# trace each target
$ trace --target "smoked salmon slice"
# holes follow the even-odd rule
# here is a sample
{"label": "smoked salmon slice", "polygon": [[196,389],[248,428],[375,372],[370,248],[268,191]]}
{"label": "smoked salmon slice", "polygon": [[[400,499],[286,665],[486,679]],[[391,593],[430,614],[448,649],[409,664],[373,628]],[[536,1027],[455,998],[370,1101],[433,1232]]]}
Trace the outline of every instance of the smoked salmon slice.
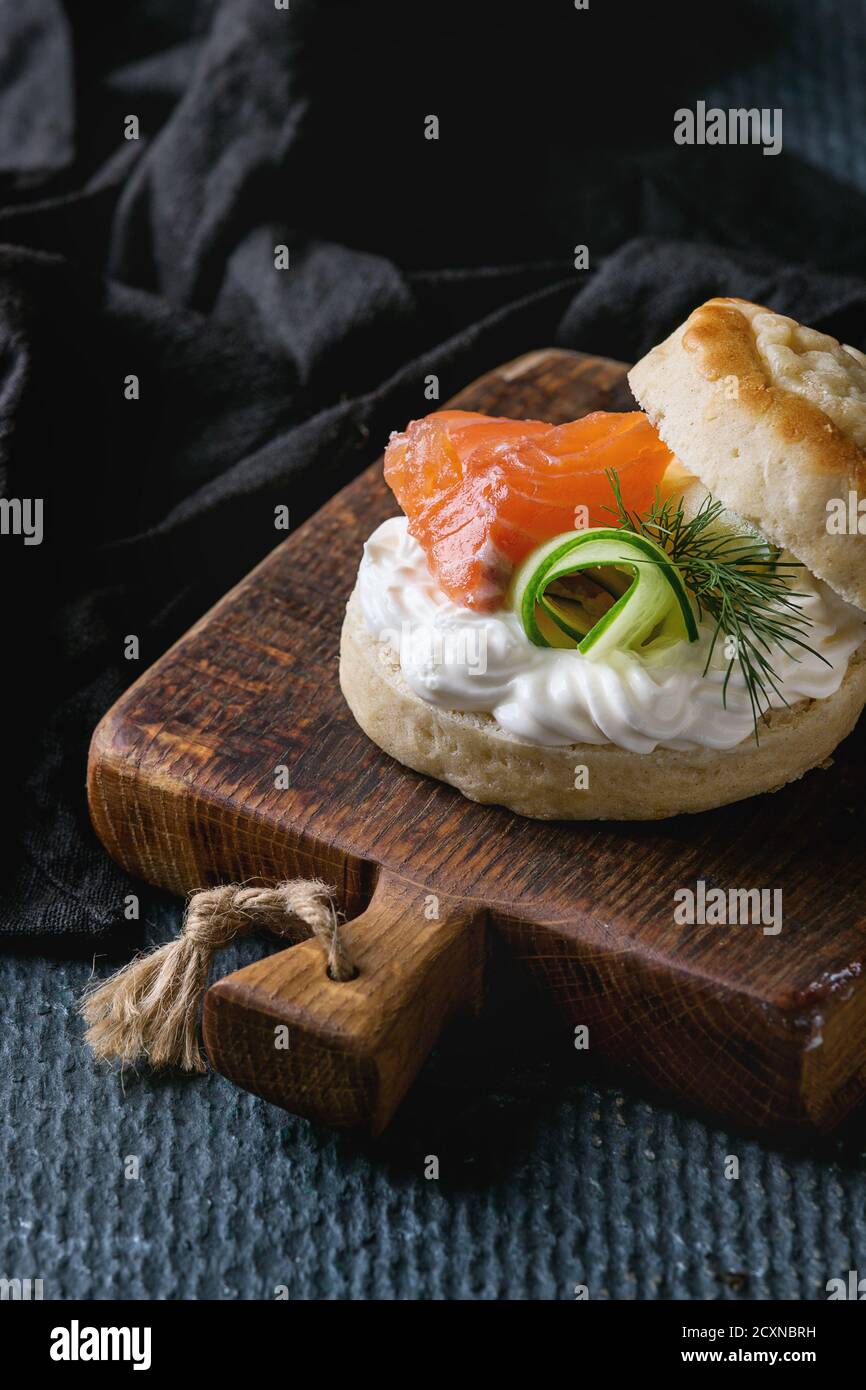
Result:
{"label": "smoked salmon slice", "polygon": [[604,470],[615,469],[619,476],[624,504],[631,512],[647,510],[672,456],[643,412],[618,413],[594,412],[574,422],[555,426],[537,420],[516,420],[448,409],[411,422],[404,432],[392,434],[385,455],[385,477],[408,519],[410,532],[424,549],[429,568],[446,595],[475,611],[492,611],[502,605],[513,568],[537,545],[565,531],[612,523],[613,494]]}

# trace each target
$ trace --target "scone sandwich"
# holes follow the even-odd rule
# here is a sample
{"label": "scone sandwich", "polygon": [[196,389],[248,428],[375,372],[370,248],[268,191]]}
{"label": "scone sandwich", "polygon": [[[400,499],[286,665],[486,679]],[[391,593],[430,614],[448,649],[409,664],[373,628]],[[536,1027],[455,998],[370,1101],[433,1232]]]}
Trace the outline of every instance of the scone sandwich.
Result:
{"label": "scone sandwich", "polygon": [[493,418],[461,411],[438,411],[390,437],[384,473],[405,515],[386,520],[368,540],[342,630],[340,680],[349,707],[368,736],[402,764],[455,785],[468,797],[543,819],[648,819],[699,811],[779,788],[825,762],[866,704],[866,534],[859,532],[859,499],[866,496],[866,357],[761,306],[734,299],[712,299],[634,367],[628,379],[642,410],[618,415],[600,411],[564,426]]}

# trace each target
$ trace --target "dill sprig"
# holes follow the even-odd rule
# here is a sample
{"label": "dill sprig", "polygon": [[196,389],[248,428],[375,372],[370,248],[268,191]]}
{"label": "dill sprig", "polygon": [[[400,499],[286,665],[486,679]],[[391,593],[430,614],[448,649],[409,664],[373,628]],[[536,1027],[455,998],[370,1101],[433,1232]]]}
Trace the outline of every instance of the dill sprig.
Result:
{"label": "dill sprig", "polygon": [[718,640],[723,638],[725,651],[732,646],[723,686],[723,705],[734,666],[739,664],[751,704],[757,742],[759,720],[767,721],[772,691],[787,705],[773,662],[773,648],[780,649],[797,661],[796,648],[828,661],[805,640],[812,622],[795,601],[806,596],[789,588],[789,571],[802,567],[798,561],[781,561],[779,550],[757,535],[742,535],[715,528],[725,506],[707,494],[694,516],[686,520],[683,499],[660,501],[658,487],[652,507],[642,516],[630,514],[624,505],[617,471],[606,471],[614,496],[615,507],[606,509],[616,516],[618,525],[658,543],[677,567],[697,606],[699,619],[706,613],[715,625],[703,675],[708,671]]}

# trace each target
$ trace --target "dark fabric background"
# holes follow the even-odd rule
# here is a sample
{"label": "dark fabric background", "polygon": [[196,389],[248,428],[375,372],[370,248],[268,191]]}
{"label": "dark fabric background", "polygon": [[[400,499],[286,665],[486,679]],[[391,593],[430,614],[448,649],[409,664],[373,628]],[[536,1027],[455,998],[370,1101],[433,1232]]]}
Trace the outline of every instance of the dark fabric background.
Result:
{"label": "dark fabric background", "polygon": [[[130,924],[117,931],[127,881],[94,842],[83,801],[87,742],[98,717],[137,674],[275,543],[273,505],[287,502],[295,524],[379,453],[390,429],[425,411],[423,376],[438,372],[443,398],[507,357],[551,343],[633,359],[711,293],[759,298],[866,349],[866,101],[861,73],[866,27],[862,3],[738,0],[703,16],[693,4],[491,4],[377,5],[292,0],[288,14],[262,0],[26,0],[0,16],[0,464],[4,496],[46,498],[46,536],[39,548],[2,537],[5,741],[0,984],[6,1020],[0,1035],[2,1274],[45,1278],[48,1295],[270,1297],[281,1282],[297,1297],[570,1297],[573,1283],[588,1281],[593,1297],[821,1297],[826,1280],[866,1262],[863,1159],[858,1138],[796,1156],[726,1135],[575,1074],[569,1040],[539,1030],[516,981],[499,1017],[445,1040],[389,1137],[372,1147],[320,1134],[222,1082],[106,1076],[84,1053],[74,1007],[92,952],[130,948]],[[784,153],[674,147],[672,111],[697,100],[784,107]],[[139,885],[149,940],[175,932],[178,907]],[[123,1155],[142,1155],[142,1180],[123,1181]],[[441,1183],[421,1179],[426,1153],[442,1157]],[[721,1178],[726,1153],[742,1156],[741,1182]],[[573,270],[573,246],[589,244],[591,271]],[[127,633],[141,637],[141,663],[122,658]],[[291,270],[274,271],[273,246],[290,246]],[[140,376],[141,400],[123,399],[126,374]],[[124,116],[139,115],[141,139],[123,139]],[[428,113],[442,122],[439,142],[422,138]]]}

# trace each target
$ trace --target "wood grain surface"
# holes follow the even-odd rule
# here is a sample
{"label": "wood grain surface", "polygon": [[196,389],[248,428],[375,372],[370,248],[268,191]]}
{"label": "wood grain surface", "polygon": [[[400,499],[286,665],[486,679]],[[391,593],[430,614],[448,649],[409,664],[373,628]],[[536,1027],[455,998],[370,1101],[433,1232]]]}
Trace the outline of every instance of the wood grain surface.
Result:
{"label": "wood grain surface", "polygon": [[[319,947],[305,942],[222,980],[209,991],[204,1022],[207,1051],[218,1070],[268,1099],[327,1123],[383,1128],[451,1012],[480,1005],[485,941],[496,932],[548,996],[561,1021],[565,1047],[576,1024],[588,1025],[590,1053],[641,1078],[648,1086],[743,1126],[787,1131],[832,1129],[866,1093],[866,912],[863,905],[863,726],[838,750],[832,765],[777,793],[697,816],[652,823],[542,823],[471,803],[450,787],[405,770],[383,754],[356,728],[336,682],[340,626],[366,536],[397,508],[376,463],[280,545],[127,692],[94,732],[88,781],[91,815],[105,846],[131,873],[180,893],[221,881],[319,875],[333,883],[362,972],[346,985],[327,980]],[[546,349],[505,365],[467,388],[452,404],[495,414],[563,421],[596,409],[634,409],[621,363]],[[765,935],[759,925],[684,927],[673,922],[674,891],[700,881],[708,887],[783,890],[784,924],[778,936]],[[290,788],[275,788],[275,767],[289,767]],[[280,1023],[288,1027],[289,1047],[274,1045]],[[439,897],[439,918],[430,918],[430,894]]]}

